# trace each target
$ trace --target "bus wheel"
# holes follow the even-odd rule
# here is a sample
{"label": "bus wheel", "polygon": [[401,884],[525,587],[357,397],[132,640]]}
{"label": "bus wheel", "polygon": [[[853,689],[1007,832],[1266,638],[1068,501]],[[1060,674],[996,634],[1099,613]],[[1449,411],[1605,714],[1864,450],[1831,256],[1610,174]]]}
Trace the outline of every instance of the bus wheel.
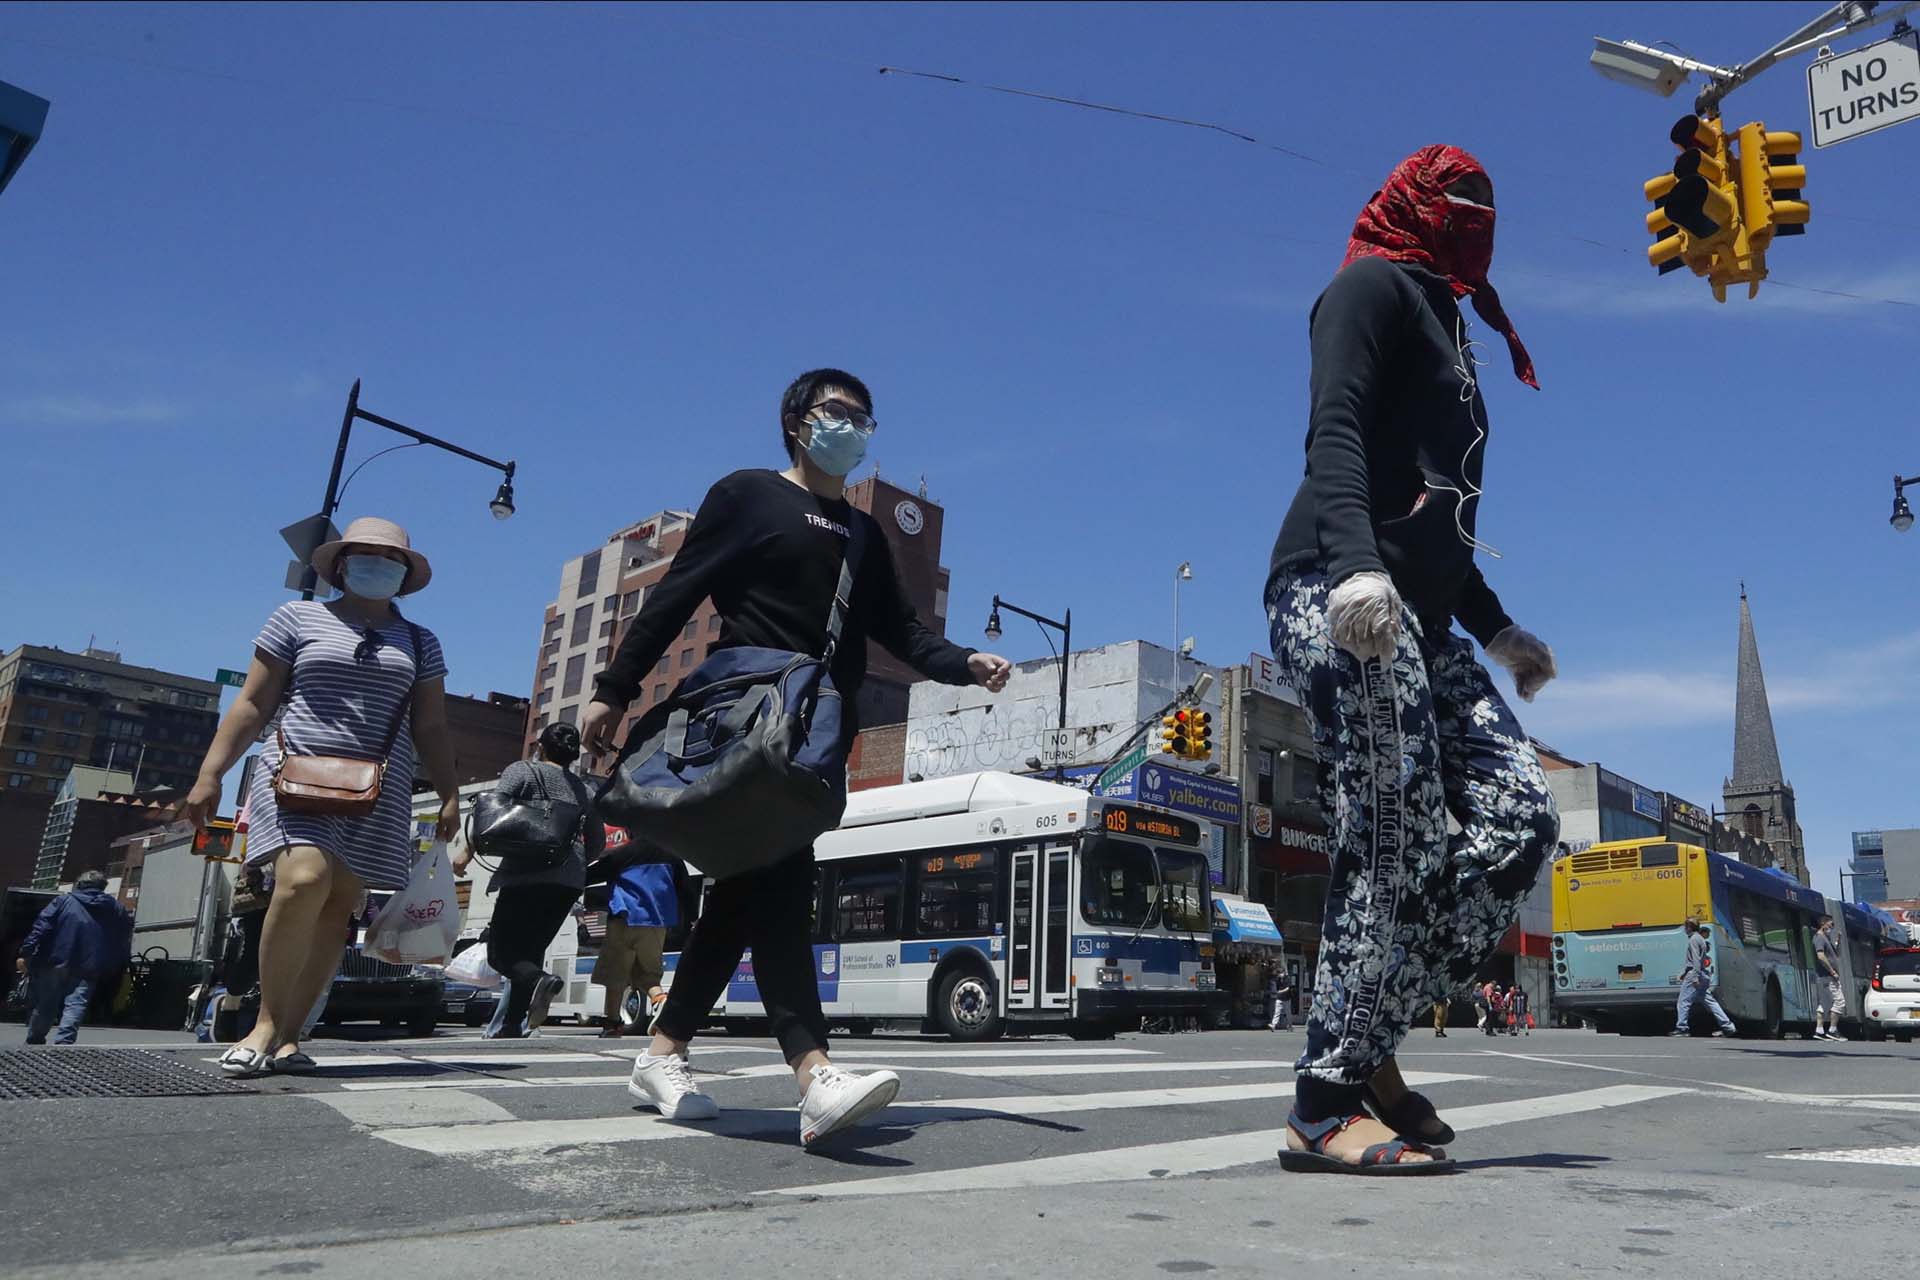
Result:
{"label": "bus wheel", "polygon": [[941,981],[935,1005],[936,1020],[944,1032],[954,1040],[972,1042],[990,1041],[1000,1037],[1004,1024],[998,1012],[991,979],[973,970],[956,968]]}
{"label": "bus wheel", "polygon": [[1765,1019],[1758,1031],[1761,1038],[1771,1040],[1784,1039],[1783,1000],[1778,986],[1769,981],[1766,994],[1765,1011]]}

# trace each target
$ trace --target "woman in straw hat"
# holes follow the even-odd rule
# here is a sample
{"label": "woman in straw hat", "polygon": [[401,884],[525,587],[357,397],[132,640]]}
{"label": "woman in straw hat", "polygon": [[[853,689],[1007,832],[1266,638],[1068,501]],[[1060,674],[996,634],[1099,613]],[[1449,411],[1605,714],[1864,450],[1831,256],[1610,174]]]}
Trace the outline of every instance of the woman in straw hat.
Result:
{"label": "woman in straw hat", "polygon": [[[203,827],[219,803],[222,776],[276,717],[278,731],[267,739],[244,802],[248,813],[248,864],[270,866],[275,882],[259,954],[262,1007],[253,1032],[220,1059],[221,1070],[234,1077],[311,1070],[314,1062],[298,1046],[301,1023],[336,969],[340,944],[368,889],[399,890],[409,879],[414,853],[411,793],[417,744],[441,800],[438,833],[448,839],[459,827],[459,798],[444,709],[445,662],[434,634],[402,617],[392,601],[426,587],[432,570],[399,525],[369,516],[352,522],[342,538],[318,547],[310,560],[319,578],[341,590],[337,600],[288,602],[275,610],[258,637],[246,681],[232,710],[224,717],[184,808],[184,817]],[[384,750],[387,768],[373,812],[357,817],[281,811],[272,782],[285,754],[380,759]]]}

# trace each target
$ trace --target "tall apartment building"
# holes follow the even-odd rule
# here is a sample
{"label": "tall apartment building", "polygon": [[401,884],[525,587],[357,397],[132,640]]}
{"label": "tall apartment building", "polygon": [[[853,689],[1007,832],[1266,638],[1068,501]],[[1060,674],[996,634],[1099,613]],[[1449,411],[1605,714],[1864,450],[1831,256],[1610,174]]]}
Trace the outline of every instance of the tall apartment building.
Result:
{"label": "tall apartment building", "polygon": [[[556,720],[579,724],[594,693],[594,679],[607,665],[629,621],[666,574],[692,523],[692,512],[669,509],[615,531],[602,546],[564,564],[557,598],[544,610],[526,736],[529,749],[541,730]],[[887,540],[908,599],[930,628],[944,635],[950,574],[939,564],[945,512],[922,492],[914,495],[874,476],[847,488],[850,504],[875,516]],[[629,722],[659,702],[701,661],[719,640],[721,623],[710,600],[699,605],[680,636],[647,677],[629,710]],[[918,676],[876,646],[869,646],[869,677],[859,702],[861,724],[870,726],[905,722],[909,689]]]}
{"label": "tall apartment building", "polygon": [[123,663],[118,653],[97,648],[74,654],[53,647],[21,645],[0,657],[0,866],[20,870],[36,862],[49,810],[76,766],[125,771],[138,792],[190,787],[218,722],[219,690],[211,681]]}

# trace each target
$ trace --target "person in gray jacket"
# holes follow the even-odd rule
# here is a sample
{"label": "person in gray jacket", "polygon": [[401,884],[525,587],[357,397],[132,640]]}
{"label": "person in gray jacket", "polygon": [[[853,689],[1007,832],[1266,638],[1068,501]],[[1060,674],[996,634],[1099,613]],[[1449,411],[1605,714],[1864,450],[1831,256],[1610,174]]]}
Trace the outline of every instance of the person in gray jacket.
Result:
{"label": "person in gray jacket", "polygon": [[[567,857],[555,866],[529,869],[503,867],[492,876],[488,891],[499,895],[487,933],[488,964],[503,977],[504,991],[485,1035],[489,1038],[523,1038],[542,1023],[563,980],[545,971],[543,957],[585,887],[586,864],[604,853],[605,828],[592,813],[591,795],[584,781],[569,769],[580,755],[581,737],[575,726],[562,722],[549,725],[538,738],[540,760],[517,760],[504,771],[494,790],[523,800],[546,799],[578,805],[584,819]],[[464,845],[452,858],[455,874],[463,873],[473,855]]]}

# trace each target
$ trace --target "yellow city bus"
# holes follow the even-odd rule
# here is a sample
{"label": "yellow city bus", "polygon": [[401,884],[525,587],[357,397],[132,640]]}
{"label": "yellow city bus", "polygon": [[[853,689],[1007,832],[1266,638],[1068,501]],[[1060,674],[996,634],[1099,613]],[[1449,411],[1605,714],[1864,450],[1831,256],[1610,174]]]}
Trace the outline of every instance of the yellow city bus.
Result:
{"label": "yellow city bus", "polygon": [[1813,1004],[1812,934],[1827,906],[1823,896],[1791,879],[1693,846],[1654,839],[1603,843],[1556,859],[1553,868],[1554,1006],[1576,1013],[1602,1029],[1646,1034],[1672,1028],[1685,954],[1684,921],[1691,917],[1709,926],[1712,985],[1722,1005],[1745,1033],[1776,1039],[1788,1025],[1810,1030]]}

